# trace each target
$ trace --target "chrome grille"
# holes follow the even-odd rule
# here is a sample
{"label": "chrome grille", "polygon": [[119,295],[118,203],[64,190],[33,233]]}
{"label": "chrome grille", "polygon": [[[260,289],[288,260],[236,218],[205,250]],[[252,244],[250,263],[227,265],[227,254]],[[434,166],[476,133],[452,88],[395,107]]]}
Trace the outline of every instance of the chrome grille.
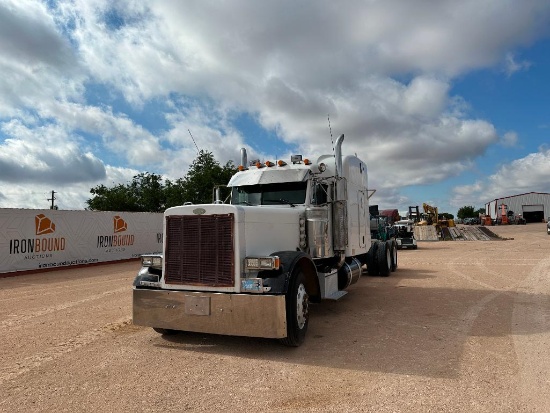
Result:
{"label": "chrome grille", "polygon": [[178,284],[220,287],[234,286],[234,257],[233,244],[234,214],[217,214],[215,215],[200,215],[166,216],[165,279],[166,284]]}

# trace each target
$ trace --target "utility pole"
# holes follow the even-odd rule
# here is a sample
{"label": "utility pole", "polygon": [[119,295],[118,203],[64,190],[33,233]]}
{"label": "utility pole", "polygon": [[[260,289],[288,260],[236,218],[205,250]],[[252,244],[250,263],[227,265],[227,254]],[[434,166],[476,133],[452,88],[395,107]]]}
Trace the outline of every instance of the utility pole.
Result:
{"label": "utility pole", "polygon": [[52,190],[51,193],[51,198],[46,199],[49,201],[51,201],[51,204],[50,209],[55,210],[53,209],[57,209],[57,207],[54,203],[55,199],[56,199],[54,195],[56,192]]}

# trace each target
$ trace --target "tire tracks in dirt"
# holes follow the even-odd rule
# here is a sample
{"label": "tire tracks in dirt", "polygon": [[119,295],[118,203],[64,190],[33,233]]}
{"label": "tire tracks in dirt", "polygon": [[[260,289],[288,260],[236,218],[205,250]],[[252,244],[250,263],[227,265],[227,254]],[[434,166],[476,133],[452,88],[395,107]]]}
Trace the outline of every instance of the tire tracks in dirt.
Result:
{"label": "tire tracks in dirt", "polygon": [[79,349],[118,331],[125,330],[131,331],[134,327],[130,317],[124,317],[101,327],[90,331],[85,332],[69,340],[58,344],[26,358],[17,360],[0,367],[0,386],[7,382],[38,368],[44,364],[60,358],[69,353]]}
{"label": "tire tracks in dirt", "polygon": [[537,412],[550,412],[550,399],[541,399],[540,394],[547,394],[550,389],[550,312],[549,308],[550,298],[550,258],[545,258],[538,263],[517,289],[512,316],[512,332],[515,350],[520,369],[522,396],[526,405]]}
{"label": "tire tracks in dirt", "polygon": [[112,295],[122,293],[129,290],[129,287],[125,286],[114,290],[105,291],[101,293],[89,296],[80,300],[72,301],[46,308],[26,313],[12,314],[7,315],[8,319],[0,322],[0,332],[8,328],[14,328],[22,325],[30,320],[74,307],[80,305],[104,298]]}

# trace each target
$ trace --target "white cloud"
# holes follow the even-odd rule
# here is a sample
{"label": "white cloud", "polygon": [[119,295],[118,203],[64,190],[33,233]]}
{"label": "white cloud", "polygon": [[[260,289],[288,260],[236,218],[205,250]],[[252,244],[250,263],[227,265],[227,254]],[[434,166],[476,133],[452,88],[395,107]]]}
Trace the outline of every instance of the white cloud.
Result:
{"label": "white cloud", "polygon": [[80,210],[86,208],[86,200],[92,197],[90,189],[102,184],[111,187],[118,184],[125,184],[131,181],[133,177],[140,172],[134,169],[114,167],[107,166],[105,169],[106,174],[103,178],[93,183],[83,182],[77,182],[65,184],[50,182],[51,186],[38,181],[31,183],[23,183],[4,185],[0,188],[0,208],[19,208],[46,209],[50,207],[51,203],[47,198],[51,198],[51,190],[55,191],[55,204],[59,209],[68,210]]}
{"label": "white cloud", "polygon": [[522,70],[526,70],[531,67],[532,63],[528,61],[517,61],[512,53],[507,53],[505,57],[505,65],[504,69],[508,76],[510,76],[515,73]]}
{"label": "white cloud", "polygon": [[[335,135],[346,133],[344,151],[357,154],[368,161],[373,183],[393,202],[400,196],[390,190],[404,184],[423,184],[437,182],[471,168],[477,158],[499,140],[493,125],[487,121],[468,118],[468,102],[450,93],[453,78],[474,69],[488,67],[507,61],[509,73],[527,68],[525,62],[518,62],[510,50],[529,44],[546,31],[550,8],[546,0],[526,0],[520,3],[487,2],[482,8],[475,0],[433,2],[402,0],[383,2],[353,1],[339,4],[327,1],[293,2],[287,0],[270,2],[150,1],[71,0],[45,3],[29,0],[9,0],[0,4],[0,101],[1,148],[6,151],[0,160],[11,171],[22,167],[28,180],[39,179],[53,184],[70,181],[74,191],[78,182],[107,182],[114,170],[148,170],[176,178],[182,176],[197,152],[187,130],[191,130],[200,148],[212,151],[218,160],[237,159],[240,146],[252,146],[251,156],[272,157],[254,138],[242,136],[231,121],[243,111],[276,134],[286,143],[312,155],[332,151],[326,119],[329,113]],[[97,84],[131,105],[134,113],[156,100],[168,106],[165,130],[151,132],[139,118],[126,115],[124,105],[93,104],[86,93]],[[32,147],[37,140],[53,137],[58,144],[42,154]],[[511,131],[499,139],[502,145],[514,145],[518,137]]]}
{"label": "white cloud", "polygon": [[136,166],[158,166],[163,157],[163,151],[157,137],[123,114],[113,114],[112,109],[108,107],[99,108],[99,107],[66,102],[53,102],[39,107],[40,113],[44,118],[53,117],[68,130],[81,131],[95,135],[101,140],[101,144],[118,158]]}
{"label": "white cloud", "polygon": [[60,34],[52,17],[42,3],[27,0],[15,1],[0,2],[0,74],[0,119],[11,116],[18,116],[21,109],[34,107],[35,103],[45,100],[59,98],[78,98],[82,90],[79,63],[67,39]]}
{"label": "white cloud", "polygon": [[68,184],[76,182],[92,182],[105,177],[105,169],[103,163],[92,154],[88,152],[84,153],[80,151],[77,143],[65,134],[64,130],[54,125],[48,125],[30,129],[16,120],[2,124],[2,132],[12,138],[7,139],[0,146],[0,170],[2,170],[2,181],[10,183],[25,183],[29,182],[38,183],[58,182],[62,184]]}
{"label": "white cloud", "polygon": [[501,145],[505,146],[506,147],[512,147],[516,145],[518,140],[518,136],[516,132],[510,131],[504,134],[500,140]]}
{"label": "white cloud", "polygon": [[482,181],[478,181],[471,185],[465,185],[456,187],[453,191],[452,205],[459,207],[465,205],[482,205],[494,199],[515,194],[530,192],[550,192],[550,149],[546,148],[541,148],[539,152],[527,155],[526,157],[515,160],[508,164],[502,165],[497,172],[486,179]]}

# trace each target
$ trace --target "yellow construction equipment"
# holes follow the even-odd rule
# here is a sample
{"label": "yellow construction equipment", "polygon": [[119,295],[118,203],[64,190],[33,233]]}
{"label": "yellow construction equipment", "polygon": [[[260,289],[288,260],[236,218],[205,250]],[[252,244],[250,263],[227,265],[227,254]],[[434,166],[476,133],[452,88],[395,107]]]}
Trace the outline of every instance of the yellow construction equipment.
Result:
{"label": "yellow construction equipment", "polygon": [[423,203],[423,207],[425,215],[425,220],[428,225],[435,225],[438,229],[446,227],[454,227],[455,225],[454,220],[445,218],[438,213],[438,208],[425,203]]}
{"label": "yellow construction equipment", "polygon": [[423,203],[423,207],[425,215],[425,221],[426,219],[428,225],[435,225],[437,226],[439,221],[438,214],[438,208],[432,206],[425,203]]}

